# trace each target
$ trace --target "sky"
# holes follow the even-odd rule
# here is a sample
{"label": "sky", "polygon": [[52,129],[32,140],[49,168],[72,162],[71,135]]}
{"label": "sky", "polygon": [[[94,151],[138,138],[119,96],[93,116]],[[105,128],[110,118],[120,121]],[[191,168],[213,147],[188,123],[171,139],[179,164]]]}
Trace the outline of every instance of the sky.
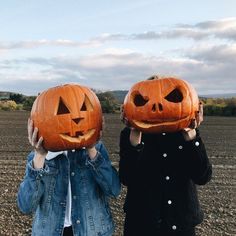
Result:
{"label": "sky", "polygon": [[185,80],[192,84],[200,95],[231,93],[236,93],[236,0],[230,0],[130,0],[55,0],[9,0],[0,2],[0,91],[7,91],[31,95],[36,95],[40,92],[54,86],[70,83],[78,83],[99,91],[120,90],[129,90],[132,85],[153,75],[174,76]]}

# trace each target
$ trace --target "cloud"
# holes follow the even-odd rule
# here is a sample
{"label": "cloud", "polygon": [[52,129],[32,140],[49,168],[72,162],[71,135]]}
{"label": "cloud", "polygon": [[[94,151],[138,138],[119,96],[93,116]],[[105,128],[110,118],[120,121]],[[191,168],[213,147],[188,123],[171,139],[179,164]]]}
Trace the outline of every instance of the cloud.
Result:
{"label": "cloud", "polygon": [[43,46],[47,46],[66,47],[82,47],[97,46],[101,44],[102,43],[95,40],[95,39],[88,42],[81,42],[70,40],[65,39],[51,40],[41,39],[43,40],[31,40],[15,42],[7,42],[9,43],[4,42],[0,42],[0,50],[4,50],[21,49],[30,49]]}
{"label": "cloud", "polygon": [[15,88],[23,93],[29,94],[30,91],[36,94],[41,90],[60,84],[69,83],[79,83],[92,88],[100,90],[105,90],[128,89],[135,83],[141,80],[144,80],[154,74],[167,75],[174,75],[189,81],[197,90],[201,94],[219,93],[226,92],[235,92],[236,84],[235,76],[236,48],[235,44],[231,45],[221,44],[223,45],[205,45],[197,47],[191,47],[182,51],[182,56],[174,57],[170,56],[152,56],[127,50],[107,49],[104,53],[78,57],[56,57],[46,58],[40,57],[2,61],[0,65],[6,67],[1,73],[0,87],[6,89]]}
{"label": "cloud", "polygon": [[235,65],[236,63],[236,44],[226,45],[228,44],[222,44],[220,45],[210,45],[212,46],[206,45],[199,45],[195,47],[188,49],[181,50],[181,51],[185,56],[186,57],[200,61],[201,61],[207,64],[212,63],[216,63],[220,64],[221,63],[226,64],[230,64]]}
{"label": "cloud", "polygon": [[211,21],[207,21],[198,23],[193,26],[197,28],[208,29],[206,30],[211,29],[215,29],[222,30],[226,29],[233,28],[236,26],[236,18],[234,17],[230,18],[227,18],[219,20]]}
{"label": "cloud", "polygon": [[93,39],[98,43],[103,43],[108,41],[127,40],[150,40],[169,39],[184,38],[188,38],[196,40],[200,40],[208,38],[212,38],[225,39],[235,41],[236,39],[236,18],[225,18],[225,19],[214,21],[210,21],[200,22],[194,25],[180,24],[168,29],[160,31],[149,31],[142,33],[134,33],[129,35],[121,34],[105,34]]}
{"label": "cloud", "polygon": [[86,56],[73,56],[69,55],[61,56],[33,56],[35,50],[31,50],[27,57],[23,57],[12,53],[9,57],[3,54],[6,59],[0,59],[0,90],[7,90],[19,92],[27,94],[36,94],[40,91],[59,84],[70,83],[80,83],[89,87],[100,90],[129,89],[134,83],[147,78],[154,74],[169,75],[174,75],[187,80],[195,87],[200,94],[204,94],[230,92],[236,92],[236,80],[235,76],[236,54],[236,18],[229,18],[215,21],[205,21],[190,25],[177,25],[172,28],[159,31],[151,31],[143,33],[123,34],[110,34],[106,33],[83,42],[59,39],[60,40],[39,40],[4,43],[0,41],[0,50],[26,49],[28,50],[43,46],[50,47],[54,46],[59,47],[71,47],[72,49],[76,47],[97,47],[111,41],[130,41],[135,40],[135,42],[152,40],[186,38],[195,40],[192,46],[183,45],[182,48],[176,49],[169,48],[161,54],[159,53],[147,54],[142,52],[142,48],[138,51],[122,48],[111,47],[103,50],[96,54],[86,54]]}
{"label": "cloud", "polygon": [[235,41],[236,39],[236,18],[225,18],[225,19],[214,21],[209,21],[201,22],[191,26],[192,25],[186,25],[182,27],[184,28],[191,29],[195,29],[200,32],[200,31],[204,32],[208,32],[209,37],[210,35],[216,38],[221,38],[230,40]]}
{"label": "cloud", "polygon": [[151,40],[168,39],[184,38],[191,39],[199,41],[200,40],[211,38],[229,40],[233,42],[236,41],[236,18],[226,18],[221,20],[200,22],[196,24],[190,25],[184,24],[180,24],[168,29],[160,31],[148,31],[143,33],[121,34],[122,33],[113,34],[105,33],[101,35],[95,37],[83,42],[65,39],[51,40],[42,39],[42,40],[21,41],[17,42],[0,42],[0,50],[26,49],[30,49],[38,47],[46,46],[65,47],[77,47],[81,48],[88,47],[99,47],[107,42],[114,41]]}

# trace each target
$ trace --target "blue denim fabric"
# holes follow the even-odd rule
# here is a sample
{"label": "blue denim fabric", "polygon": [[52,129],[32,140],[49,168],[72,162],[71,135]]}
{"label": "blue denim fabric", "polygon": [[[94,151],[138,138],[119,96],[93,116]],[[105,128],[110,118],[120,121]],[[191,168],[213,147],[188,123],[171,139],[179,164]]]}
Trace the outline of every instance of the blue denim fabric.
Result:
{"label": "blue denim fabric", "polygon": [[19,188],[17,199],[18,208],[25,214],[34,214],[34,218],[32,232],[32,236],[59,236],[63,233],[66,205],[66,199],[68,187],[68,183],[69,177],[71,182],[72,200],[72,210],[71,214],[74,234],[76,236],[110,236],[114,230],[114,225],[108,203],[108,198],[118,196],[120,192],[120,184],[117,172],[111,165],[107,152],[101,141],[96,146],[98,153],[94,161],[90,160],[86,149],[81,149],[74,152],[68,150],[68,157],[62,154],[51,160],[46,160],[44,168],[39,170],[35,170],[32,165],[32,160],[35,152],[31,152],[28,157],[25,176]]}

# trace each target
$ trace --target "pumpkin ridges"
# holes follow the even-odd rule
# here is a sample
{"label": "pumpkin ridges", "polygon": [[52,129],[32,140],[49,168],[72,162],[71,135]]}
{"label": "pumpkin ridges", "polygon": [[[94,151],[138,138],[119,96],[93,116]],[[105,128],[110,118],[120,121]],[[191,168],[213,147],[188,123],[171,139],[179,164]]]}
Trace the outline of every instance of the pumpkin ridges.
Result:
{"label": "pumpkin ridges", "polygon": [[[95,109],[93,106],[94,111],[96,109],[98,110],[96,111],[100,114],[99,115],[97,118],[101,119],[100,120],[100,124],[102,124],[102,110],[99,100],[94,92],[90,89],[86,87],[84,87],[82,88],[86,91],[85,94],[89,93],[91,97],[90,100],[90,102],[98,104]],[[96,117],[91,117],[94,119]],[[92,118],[90,117],[89,117],[90,119]]]}
{"label": "pumpkin ridges", "polygon": [[[198,100],[195,90],[188,86],[188,83],[180,79],[169,77],[163,78],[145,81],[141,81],[134,85],[132,87],[128,93],[124,101],[124,115],[128,120],[135,128],[140,129],[144,132],[160,132],[164,131],[169,132],[173,132],[179,130],[188,126],[190,122],[188,119],[191,119],[197,106],[196,104]],[[139,93],[144,97],[149,95],[149,101],[138,107],[136,107],[134,103],[128,100],[132,101],[131,93]],[[173,94],[177,100],[166,100],[165,97],[177,88],[181,93],[180,101],[178,98],[178,94]],[[141,126],[142,122],[142,121],[146,120],[148,125],[144,127]],[[156,121],[161,124],[151,126],[149,121],[153,123]],[[190,93],[196,94],[193,96],[189,96],[188,89]],[[189,109],[188,106],[193,106],[193,108]],[[140,121],[141,123],[134,122],[132,121]],[[177,122],[172,122],[173,118]],[[161,119],[164,123],[160,123]],[[162,106],[158,105],[162,103]]]}
{"label": "pumpkin ridges", "polygon": [[[85,98],[85,92],[84,94],[83,88],[82,88],[78,86],[76,86],[78,90],[79,89],[81,92],[80,91],[82,98],[83,102]],[[74,97],[74,100],[76,100],[75,97],[76,99],[76,90],[75,92],[76,88],[72,87],[74,88],[70,88],[73,90],[74,94],[73,99]],[[77,110],[76,112],[79,113],[81,112],[82,103],[80,107],[78,105]],[[77,101],[73,101],[75,102]]]}
{"label": "pumpkin ridges", "polygon": [[[157,84],[158,86],[157,90],[161,92],[157,95],[161,98],[161,104],[165,103],[164,102],[164,96],[160,96],[162,93],[163,95],[163,90],[162,89],[163,85],[163,81],[160,77],[159,81],[160,79],[160,85],[159,83]],[[163,111],[160,116],[161,120],[162,119],[164,118]],[[165,110],[166,110],[166,107],[162,108]]]}
{"label": "pumpkin ridges", "polygon": [[[182,116],[183,118],[183,105],[181,102],[179,105],[179,111],[180,109],[179,114],[180,112],[179,120]],[[170,82],[174,83],[174,86],[178,89],[180,89],[178,84],[176,80],[172,81],[174,80],[170,80]],[[181,129],[180,124],[180,123],[179,121],[177,128],[177,130]],[[185,94],[187,92],[188,94],[186,87],[184,90]],[[181,92],[182,93],[183,93],[182,89]],[[184,95],[187,96],[187,94]]]}
{"label": "pumpkin ridges", "polygon": [[[70,93],[70,99],[72,100],[71,102],[72,104],[76,104],[77,102],[77,94],[75,90],[79,89],[78,90],[80,89],[76,87],[68,87],[68,88],[70,92],[69,95]],[[77,105],[74,111],[73,109],[73,113],[69,114],[71,115],[71,119],[76,118],[78,117],[75,117],[74,113],[76,114],[80,114],[80,109]],[[74,135],[75,131],[75,126],[73,122],[69,123],[71,124],[71,129]],[[82,102],[83,100],[85,98],[82,98]],[[83,95],[82,97],[84,97]]]}
{"label": "pumpkin ridges", "polygon": [[[31,111],[31,118],[33,119],[34,123],[39,129],[39,134],[43,136],[45,148],[51,151],[56,151],[74,149],[80,148],[84,146],[89,146],[95,143],[100,136],[102,116],[100,102],[94,99],[94,93],[91,98],[90,90],[81,88],[83,86],[75,85],[69,85],[69,84],[52,88],[45,91],[37,97]],[[86,94],[93,104],[94,102],[94,107],[98,106],[98,109],[94,109],[94,111],[89,112],[80,110]],[[57,112],[60,97],[65,101],[63,102],[70,111],[71,112],[67,114],[62,113],[58,115]],[[61,134],[72,135],[72,138],[60,139],[57,137]],[[80,139],[73,138],[73,137],[79,134]],[[92,128],[96,130],[95,133],[91,132]],[[78,119],[77,123],[72,119]],[[68,139],[73,142],[69,144]],[[80,118],[85,117],[81,121]]]}
{"label": "pumpkin ridges", "polygon": [[[191,99],[190,100],[191,104],[190,108],[191,106],[191,114],[192,114],[193,114],[194,110],[193,112],[194,108],[193,99],[192,93],[189,93],[189,95]],[[188,127],[189,126],[191,122],[191,118],[189,121]],[[192,90],[191,86],[189,85],[188,85],[190,88]],[[190,115],[192,116],[193,116],[193,115]]]}

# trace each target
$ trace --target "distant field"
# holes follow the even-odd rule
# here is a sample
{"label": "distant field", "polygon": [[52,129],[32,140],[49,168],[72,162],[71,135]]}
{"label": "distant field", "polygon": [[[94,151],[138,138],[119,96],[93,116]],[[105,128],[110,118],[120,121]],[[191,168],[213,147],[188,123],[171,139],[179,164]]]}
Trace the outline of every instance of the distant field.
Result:
{"label": "distant field", "polygon": [[[197,229],[199,236],[231,236],[236,235],[236,144],[236,117],[206,117],[200,130],[211,161],[213,165],[213,180],[207,185],[199,188],[199,195],[205,215],[204,223],[200,225]],[[22,215],[18,210],[16,206],[16,195],[18,186],[24,175],[26,156],[31,149],[28,143],[26,126],[29,113],[20,111],[8,112],[0,112],[0,235],[7,236],[12,236],[29,235],[31,227],[31,217]],[[110,115],[105,115],[105,128],[103,134],[103,140],[108,150],[113,163],[117,167],[119,159],[118,151],[119,135],[120,131],[123,127],[119,119],[119,114],[112,114]],[[125,187],[119,198],[111,201],[111,207],[117,227],[114,236],[122,235],[123,219],[124,217],[122,209],[125,193]]]}

